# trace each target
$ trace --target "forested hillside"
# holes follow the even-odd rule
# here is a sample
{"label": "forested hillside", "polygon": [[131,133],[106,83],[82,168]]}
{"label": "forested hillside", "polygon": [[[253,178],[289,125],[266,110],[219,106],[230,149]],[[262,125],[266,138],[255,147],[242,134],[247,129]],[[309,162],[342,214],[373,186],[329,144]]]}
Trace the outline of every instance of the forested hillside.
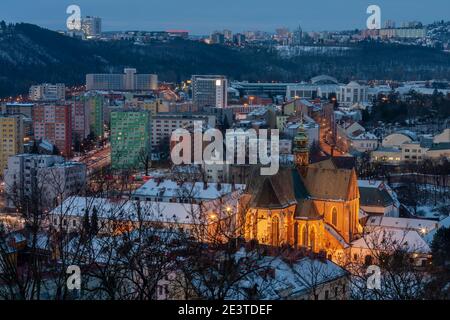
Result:
{"label": "forested hillside", "polygon": [[361,43],[344,54],[334,56],[309,53],[290,58],[284,58],[278,55],[276,51],[263,48],[249,48],[239,49],[216,45],[209,45],[195,41],[179,40],[166,43],[154,43],[143,46],[127,41],[84,41],[67,37],[58,33],[28,24],[7,25],[1,22],[0,29],[0,96],[7,96],[27,92],[30,85],[43,82],[62,82],[69,85],[84,84],[86,73],[105,72],[122,72],[123,68],[128,66],[137,68],[139,73],[157,73],[161,81],[177,81],[189,78],[193,74],[199,73],[224,74],[234,80],[265,81],[297,81],[306,80],[318,74],[329,74],[344,82],[353,79],[383,79],[414,80],[438,78],[450,78],[450,55],[438,50],[420,47],[387,45],[372,43]]}

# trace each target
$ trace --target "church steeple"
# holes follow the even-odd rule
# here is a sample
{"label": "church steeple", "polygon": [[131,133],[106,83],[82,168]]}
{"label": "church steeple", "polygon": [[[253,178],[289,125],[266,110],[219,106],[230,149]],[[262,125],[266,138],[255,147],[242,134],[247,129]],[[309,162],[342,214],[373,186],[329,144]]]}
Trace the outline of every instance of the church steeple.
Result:
{"label": "church steeple", "polygon": [[308,166],[309,162],[309,152],[308,137],[305,131],[305,129],[303,123],[303,119],[302,119],[296,135],[294,138],[294,146],[293,150],[294,156],[294,162],[296,167],[304,167]]}

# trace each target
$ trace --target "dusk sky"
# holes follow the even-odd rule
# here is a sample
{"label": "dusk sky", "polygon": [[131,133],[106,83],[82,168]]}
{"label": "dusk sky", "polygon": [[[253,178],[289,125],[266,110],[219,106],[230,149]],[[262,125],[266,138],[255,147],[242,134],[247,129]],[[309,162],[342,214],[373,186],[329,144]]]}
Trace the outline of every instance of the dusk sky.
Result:
{"label": "dusk sky", "polygon": [[25,0],[0,0],[0,18],[10,22],[28,22],[52,29],[65,29],[65,22],[67,18],[66,9],[68,5],[75,4],[80,5],[83,16],[90,15],[103,17],[103,31],[128,30],[152,30],[185,29],[194,34],[208,34],[215,30],[229,29],[235,32],[246,30],[255,30],[272,31],[276,28],[284,26],[294,29],[300,24],[306,31],[336,30],[365,28],[367,17],[366,10],[369,4],[378,4],[382,11],[382,23],[387,20],[394,20],[399,26],[401,22],[417,20],[426,23],[438,20],[450,20],[450,1],[446,0],[333,0],[239,0],[220,1],[208,0],[168,0],[164,1],[146,0],[129,0],[125,1],[107,0],[41,0],[37,1]]}

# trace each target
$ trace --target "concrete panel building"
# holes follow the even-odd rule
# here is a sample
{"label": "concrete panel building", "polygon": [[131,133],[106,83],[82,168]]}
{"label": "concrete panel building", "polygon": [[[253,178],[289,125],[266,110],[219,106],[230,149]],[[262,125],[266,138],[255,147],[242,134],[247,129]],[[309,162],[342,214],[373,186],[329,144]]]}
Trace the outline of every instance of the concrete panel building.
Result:
{"label": "concrete panel building", "polygon": [[158,90],[158,78],[156,74],[137,74],[137,70],[133,68],[125,68],[123,74],[86,74],[86,90],[124,90],[128,91],[143,90]]}
{"label": "concrete panel building", "polygon": [[23,152],[23,140],[24,136],[23,125],[22,119],[20,115],[0,115],[0,176],[3,176],[4,170],[6,168],[9,157],[17,154]]}
{"label": "concrete panel building", "polygon": [[192,94],[193,102],[194,106],[200,109],[204,107],[209,106],[223,108],[227,107],[227,94],[228,82],[226,77],[221,75],[193,75],[191,80],[192,88]]}
{"label": "concrete panel building", "polygon": [[144,167],[144,160],[150,153],[150,114],[148,111],[126,110],[121,111],[115,111],[111,113],[111,149],[112,169],[122,169],[126,170],[131,169],[138,169]]}

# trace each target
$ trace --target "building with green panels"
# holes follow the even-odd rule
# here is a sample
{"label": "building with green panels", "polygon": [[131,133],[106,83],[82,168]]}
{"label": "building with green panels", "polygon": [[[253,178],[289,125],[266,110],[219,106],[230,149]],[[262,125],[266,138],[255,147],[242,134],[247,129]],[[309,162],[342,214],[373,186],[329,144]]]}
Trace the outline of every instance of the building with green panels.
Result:
{"label": "building with green panels", "polygon": [[90,132],[100,139],[104,137],[104,108],[105,98],[100,95],[95,95],[93,96],[89,96],[85,97],[85,103],[88,104]]}
{"label": "building with green panels", "polygon": [[147,111],[124,110],[111,112],[111,154],[112,168],[125,170],[134,169],[143,169],[145,166],[145,162],[150,156],[150,113]]}

